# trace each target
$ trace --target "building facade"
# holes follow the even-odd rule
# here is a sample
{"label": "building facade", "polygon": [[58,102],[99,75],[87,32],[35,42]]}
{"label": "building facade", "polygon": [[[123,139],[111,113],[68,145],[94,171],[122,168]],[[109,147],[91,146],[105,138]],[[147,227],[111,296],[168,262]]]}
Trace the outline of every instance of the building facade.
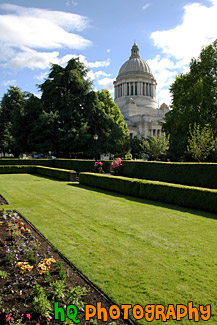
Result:
{"label": "building facade", "polygon": [[163,103],[159,109],[156,98],[156,81],[147,63],[140,58],[139,53],[139,49],[135,41],[131,51],[131,56],[121,67],[114,83],[114,102],[118,105],[126,123],[127,123],[129,131],[131,137],[137,136],[142,137],[161,135],[161,126],[160,122],[163,122],[165,115],[169,110],[168,106]]}

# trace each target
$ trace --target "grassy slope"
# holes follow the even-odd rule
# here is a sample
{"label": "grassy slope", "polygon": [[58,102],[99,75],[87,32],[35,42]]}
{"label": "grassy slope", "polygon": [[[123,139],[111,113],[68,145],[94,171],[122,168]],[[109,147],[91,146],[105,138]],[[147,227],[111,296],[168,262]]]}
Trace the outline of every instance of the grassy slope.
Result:
{"label": "grassy slope", "polygon": [[[28,219],[73,263],[91,280],[96,284],[118,304],[125,303],[146,305],[151,303],[164,305],[180,303],[185,305],[189,301],[193,301],[195,305],[211,303],[213,316],[207,324],[217,324],[217,220],[213,219],[214,215],[208,213],[178,208],[173,206],[160,204],[95,190],[70,183],[52,180],[30,175],[13,174],[15,175],[0,175],[0,192],[8,201],[11,208],[15,208]],[[185,324],[191,323],[185,319],[180,323]],[[159,324],[158,320],[151,324]],[[177,322],[171,320],[172,325]]]}

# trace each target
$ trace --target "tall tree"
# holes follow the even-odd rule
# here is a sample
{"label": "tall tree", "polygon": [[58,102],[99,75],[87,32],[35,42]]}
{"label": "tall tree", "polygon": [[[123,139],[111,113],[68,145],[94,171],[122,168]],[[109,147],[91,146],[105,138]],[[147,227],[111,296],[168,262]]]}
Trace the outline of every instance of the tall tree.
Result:
{"label": "tall tree", "polygon": [[43,121],[48,123],[47,128],[44,129],[44,136],[49,138],[48,129],[52,132],[52,137],[50,143],[50,150],[59,156],[69,157],[71,153],[74,153],[81,149],[81,148],[84,143],[88,144],[88,129],[84,113],[87,97],[91,90],[91,83],[87,78],[87,70],[83,64],[77,59],[71,59],[65,68],[58,65],[52,65],[50,73],[47,80],[43,84],[39,86],[42,92],[42,101],[44,109],[43,117],[44,117]]}
{"label": "tall tree", "polygon": [[102,147],[101,151],[105,153],[110,153],[118,155],[118,154],[123,155],[127,153],[129,149],[129,132],[126,124],[118,106],[114,102],[108,90],[104,90],[98,91],[97,94],[100,105],[99,109],[102,111],[101,114],[103,118],[99,120],[100,125],[99,126],[101,147]]}
{"label": "tall tree", "polygon": [[171,86],[170,91],[172,95],[172,110],[166,114],[165,121],[163,128],[167,135],[170,135],[170,154],[172,159],[176,160],[187,156],[187,146],[189,134],[189,126],[195,123],[203,127],[209,123],[216,136],[217,116],[217,102],[216,98],[217,92],[217,40],[212,44],[204,48],[203,48],[198,59],[192,59],[189,73],[179,75]]}
{"label": "tall tree", "polygon": [[[114,153],[123,151],[127,151],[128,131],[119,109],[114,103],[108,92],[104,90],[96,94],[91,88],[91,83],[87,78],[88,71],[82,63],[77,59],[71,59],[65,68],[58,65],[53,65],[47,80],[40,86],[42,93],[42,101],[44,109],[42,121],[46,124],[46,118],[50,125],[44,128],[42,135],[46,138],[52,151],[58,156],[71,157],[78,155],[89,157],[94,157],[96,149],[100,153]],[[99,140],[95,143],[93,137],[96,132]],[[49,141],[48,141],[50,131],[53,135]]]}
{"label": "tall tree", "polygon": [[0,121],[1,132],[1,136],[0,140],[2,149],[7,151],[11,151],[16,158],[19,154],[19,153],[24,151],[25,147],[25,137],[23,131],[25,127],[24,118],[24,107],[26,99],[26,95],[17,87],[11,86],[7,92],[3,97],[1,102]]}

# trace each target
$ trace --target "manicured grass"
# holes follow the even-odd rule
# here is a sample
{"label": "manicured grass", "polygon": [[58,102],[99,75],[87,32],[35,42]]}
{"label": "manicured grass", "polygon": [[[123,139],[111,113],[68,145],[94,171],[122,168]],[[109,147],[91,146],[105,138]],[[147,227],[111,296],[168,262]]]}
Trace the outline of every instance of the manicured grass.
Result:
{"label": "manicured grass", "polygon": [[[149,201],[141,200],[101,191],[71,183],[53,180],[36,176],[24,174],[0,175],[0,192],[10,204],[10,208],[15,208],[32,223],[44,235],[74,264],[92,281],[97,285],[114,301],[118,304],[140,304],[144,306],[148,304],[185,304],[192,300],[195,306],[211,304],[212,308],[212,316],[207,324],[217,324],[217,224],[216,215]],[[176,323],[187,324],[194,322],[185,318],[180,322],[168,321],[172,324]],[[152,324],[159,324],[161,321],[153,321]],[[143,324],[148,323],[143,320]]]}

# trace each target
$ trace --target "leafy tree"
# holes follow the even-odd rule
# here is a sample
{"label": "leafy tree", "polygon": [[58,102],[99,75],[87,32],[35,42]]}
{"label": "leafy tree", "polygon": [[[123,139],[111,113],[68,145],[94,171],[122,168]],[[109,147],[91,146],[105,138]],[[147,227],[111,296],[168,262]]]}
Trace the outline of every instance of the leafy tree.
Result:
{"label": "leafy tree", "polygon": [[143,138],[144,137],[140,138],[136,136],[134,137],[130,140],[131,155],[132,153],[133,158],[137,158],[137,159],[141,158],[141,157],[145,150],[144,143],[145,139]]}
{"label": "leafy tree", "polygon": [[214,140],[212,129],[211,129],[209,124],[206,125],[202,128],[198,125],[195,122],[193,129],[194,130],[192,130],[191,126],[189,131],[190,135],[188,139],[188,144],[187,148],[188,152],[192,155],[193,158],[199,161],[203,161],[210,155],[211,151],[211,150],[215,148],[215,138]]}
{"label": "leafy tree", "polygon": [[118,154],[123,155],[129,150],[129,132],[126,124],[118,106],[114,102],[108,90],[102,90],[97,92],[97,95],[100,105],[98,109],[100,110],[102,115],[100,119],[95,122],[99,132],[99,138],[101,146],[101,153],[110,153],[118,155]]}
{"label": "leafy tree", "polygon": [[1,146],[4,151],[11,151],[16,158],[19,154],[19,153],[23,151],[25,147],[25,137],[23,131],[25,127],[24,118],[24,106],[26,98],[26,94],[21,92],[21,90],[17,87],[11,86],[8,91],[3,97],[1,102],[0,121],[1,133],[0,140]]}
{"label": "leafy tree", "polygon": [[157,160],[163,154],[165,154],[168,148],[169,141],[168,141],[164,135],[160,135],[162,136],[157,136],[149,137],[148,139],[144,141],[145,152],[149,155],[151,160]]}
{"label": "leafy tree", "polygon": [[166,114],[165,121],[163,128],[167,135],[170,135],[170,155],[173,160],[177,160],[182,157],[186,157],[187,151],[187,146],[189,134],[189,126],[196,123],[203,127],[208,123],[216,136],[217,116],[217,103],[216,99],[217,87],[217,40],[212,44],[204,48],[203,48],[198,59],[192,59],[189,73],[179,75],[171,86],[170,91],[172,95],[172,110]]}
{"label": "leafy tree", "polygon": [[[44,130],[41,135],[45,139],[44,144],[44,151],[48,145],[50,149],[55,155],[66,157],[74,157],[79,155],[85,157],[94,157],[97,150],[98,153],[113,153],[127,151],[128,130],[119,109],[114,103],[108,92],[104,90],[100,92],[96,93],[91,89],[91,83],[87,78],[87,70],[83,64],[77,59],[73,59],[68,62],[67,66],[63,68],[58,65],[52,65],[50,73],[47,80],[43,84],[39,86],[42,92],[42,101],[44,110],[41,116],[41,122]],[[95,133],[99,134],[97,144],[93,138]]]}
{"label": "leafy tree", "polygon": [[88,70],[85,67],[78,59],[71,59],[65,68],[55,64],[51,66],[51,71],[47,79],[43,84],[39,86],[42,92],[42,101],[44,109],[42,124],[47,121],[47,129],[44,124],[44,131],[43,135],[47,141],[46,143],[50,147],[49,151],[53,151],[57,155],[68,157],[72,154],[82,150],[86,144],[88,146],[88,137],[89,139],[88,127],[85,115],[86,115],[85,109],[89,109],[88,105],[85,105],[91,89],[91,82],[86,78]]}

